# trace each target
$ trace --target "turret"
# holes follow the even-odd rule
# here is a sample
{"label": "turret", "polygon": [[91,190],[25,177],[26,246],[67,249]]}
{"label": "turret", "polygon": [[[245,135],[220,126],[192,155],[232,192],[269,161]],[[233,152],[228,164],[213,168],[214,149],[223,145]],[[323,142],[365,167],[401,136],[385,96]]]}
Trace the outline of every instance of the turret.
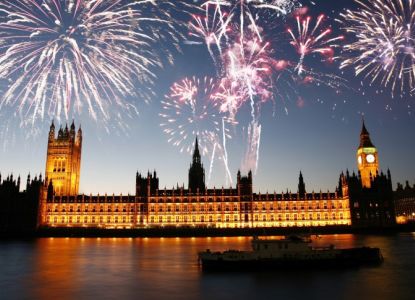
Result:
{"label": "turret", "polygon": [[300,197],[300,198],[304,198],[304,197],[306,193],[305,185],[303,177],[302,172],[300,171],[298,187],[298,193]]}
{"label": "turret", "polygon": [[53,119],[50,127],[48,142],[49,140],[49,143],[53,142],[55,138],[55,127]]}
{"label": "turret", "polygon": [[241,176],[241,174],[239,170],[238,172],[237,189],[238,195],[251,196],[252,196],[253,189],[252,180],[252,173],[253,172],[249,171],[248,176]]}
{"label": "turret", "polygon": [[80,126],[77,133],[76,140],[76,144],[80,146],[82,146],[82,131],[81,126]]}
{"label": "turret", "polygon": [[75,125],[73,120],[72,123],[70,127],[70,130],[69,135],[71,140],[75,140],[75,136],[76,134],[75,129]]}
{"label": "turret", "polygon": [[64,134],[64,138],[68,138],[69,136],[69,130],[67,124],[65,126]]}

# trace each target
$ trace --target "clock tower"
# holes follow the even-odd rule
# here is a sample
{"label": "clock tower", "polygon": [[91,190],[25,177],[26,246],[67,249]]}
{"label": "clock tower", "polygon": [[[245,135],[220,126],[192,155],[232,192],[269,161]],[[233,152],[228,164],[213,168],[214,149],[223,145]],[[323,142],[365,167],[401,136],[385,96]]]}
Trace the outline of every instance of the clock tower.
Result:
{"label": "clock tower", "polygon": [[357,159],[358,169],[360,173],[362,186],[366,188],[371,188],[371,181],[378,173],[379,168],[378,157],[378,153],[376,148],[373,144],[370,139],[370,135],[365,126],[364,120],[363,120],[361,133],[360,136],[360,143],[359,147],[357,151]]}

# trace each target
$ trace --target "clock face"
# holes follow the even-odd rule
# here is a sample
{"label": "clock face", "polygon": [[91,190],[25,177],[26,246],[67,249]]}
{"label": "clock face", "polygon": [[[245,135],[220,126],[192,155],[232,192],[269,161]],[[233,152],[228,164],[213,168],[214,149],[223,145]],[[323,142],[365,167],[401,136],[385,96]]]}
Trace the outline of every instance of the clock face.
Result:
{"label": "clock face", "polygon": [[375,156],[372,154],[370,154],[366,156],[366,160],[368,163],[372,163],[375,162]]}
{"label": "clock face", "polygon": [[358,161],[359,165],[362,164],[362,157],[360,156],[358,156]]}

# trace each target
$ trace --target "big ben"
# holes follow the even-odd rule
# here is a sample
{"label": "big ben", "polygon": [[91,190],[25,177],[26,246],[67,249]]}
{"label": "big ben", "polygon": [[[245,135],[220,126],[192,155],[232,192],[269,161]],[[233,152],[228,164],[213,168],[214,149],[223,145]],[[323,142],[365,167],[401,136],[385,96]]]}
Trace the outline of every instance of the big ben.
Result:
{"label": "big ben", "polygon": [[378,153],[376,148],[371,141],[370,135],[365,126],[364,120],[363,120],[361,133],[360,136],[360,143],[359,147],[357,151],[357,159],[358,169],[360,173],[362,186],[366,188],[370,188],[372,179],[378,174],[379,166],[378,157]]}

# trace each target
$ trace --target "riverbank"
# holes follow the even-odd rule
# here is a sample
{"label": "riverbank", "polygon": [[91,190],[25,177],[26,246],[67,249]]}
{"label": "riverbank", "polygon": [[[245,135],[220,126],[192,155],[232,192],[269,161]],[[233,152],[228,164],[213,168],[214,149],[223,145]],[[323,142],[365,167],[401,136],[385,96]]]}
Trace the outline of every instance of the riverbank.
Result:
{"label": "riverbank", "polygon": [[125,229],[106,229],[79,227],[61,228],[41,228],[36,231],[14,232],[0,232],[0,238],[25,238],[48,237],[210,237],[231,236],[276,235],[299,234],[343,234],[347,233],[356,234],[392,234],[400,232],[415,232],[415,223],[402,224],[391,227],[381,228],[359,228],[347,226],[301,227],[258,228],[218,228],[180,227],[167,227],[147,228]]}

